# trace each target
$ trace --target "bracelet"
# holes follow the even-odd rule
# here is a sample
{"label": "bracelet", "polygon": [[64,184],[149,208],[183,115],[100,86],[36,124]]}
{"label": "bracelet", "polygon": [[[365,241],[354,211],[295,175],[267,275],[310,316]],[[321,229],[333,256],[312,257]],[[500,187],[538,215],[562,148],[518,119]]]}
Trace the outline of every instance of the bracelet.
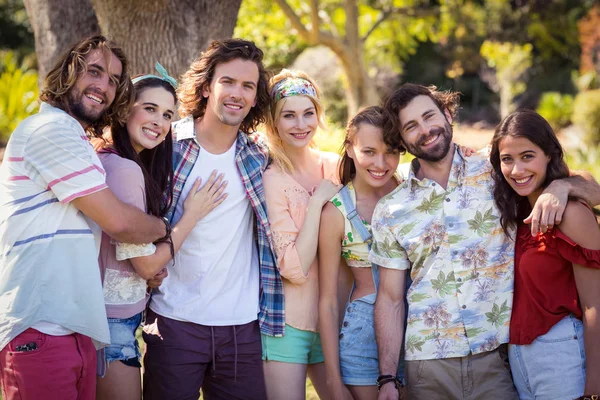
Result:
{"label": "bracelet", "polygon": [[164,222],[166,230],[166,235],[158,240],[154,243],[168,243],[170,247],[170,251],[171,257],[173,261],[173,266],[174,264],[174,260],[175,254],[173,241],[171,236],[172,232],[170,224],[166,218],[162,218],[163,223]]}
{"label": "bracelet", "polygon": [[598,400],[600,399],[600,395],[585,395],[581,397],[578,399],[585,400]]}
{"label": "bracelet", "polygon": [[172,234],[171,226],[167,218],[163,218],[161,219],[165,225],[166,233],[163,237],[162,237],[155,241],[157,242],[163,242],[171,238],[171,232]]}
{"label": "bracelet", "polygon": [[390,375],[380,375],[377,379],[376,384],[377,382],[377,385],[378,393],[381,389],[381,387],[388,383],[393,382],[396,389],[402,388],[403,387],[402,383],[398,380],[396,376]]}

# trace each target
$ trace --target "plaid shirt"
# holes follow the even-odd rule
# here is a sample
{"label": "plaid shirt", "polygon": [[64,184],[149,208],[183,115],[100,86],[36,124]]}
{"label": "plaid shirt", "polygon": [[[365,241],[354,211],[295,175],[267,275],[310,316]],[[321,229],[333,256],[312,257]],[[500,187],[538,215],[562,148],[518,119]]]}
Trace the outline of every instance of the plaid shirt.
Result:
{"label": "plaid shirt", "polygon": [[[260,310],[258,316],[261,332],[271,336],[283,336],[285,328],[284,299],[282,281],[278,270],[275,264],[275,258],[272,251],[272,238],[268,220],[262,179],[262,175],[268,165],[269,158],[267,146],[259,140],[257,135],[253,138],[240,131],[237,137],[235,156],[235,161],[248,198],[254,211],[256,224],[255,229],[259,254],[260,276]],[[173,200],[166,217],[172,224],[176,206],[187,179],[198,157],[200,147],[197,141],[193,118],[189,116],[173,124],[173,131],[175,136],[173,157],[174,177]]]}

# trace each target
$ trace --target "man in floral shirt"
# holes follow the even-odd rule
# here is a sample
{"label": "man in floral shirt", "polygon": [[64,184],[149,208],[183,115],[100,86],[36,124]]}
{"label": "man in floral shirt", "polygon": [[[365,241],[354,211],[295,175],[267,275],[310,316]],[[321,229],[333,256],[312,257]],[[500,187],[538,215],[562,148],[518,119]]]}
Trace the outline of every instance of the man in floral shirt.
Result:
{"label": "man in floral shirt", "polygon": [[[514,243],[504,234],[492,194],[491,166],[487,158],[476,154],[467,159],[452,141],[452,121],[459,102],[457,93],[441,92],[419,85],[405,84],[390,97],[385,105],[388,121],[384,135],[386,144],[407,151],[415,156],[406,180],[395,190],[380,201],[373,215],[373,244],[369,260],[383,267],[375,312],[375,321],[380,363],[380,399],[395,399],[399,396],[391,377],[396,370],[404,332],[403,322],[407,311],[405,351],[405,374],[409,398],[472,398],[517,399],[508,363],[507,349],[513,292],[513,265]],[[548,195],[541,197],[532,214],[541,216],[542,225],[552,225],[548,218],[558,211],[559,219],[566,203],[565,194],[582,188],[586,181],[577,176],[547,187]],[[408,311],[404,306],[406,270],[414,282],[407,291]]]}

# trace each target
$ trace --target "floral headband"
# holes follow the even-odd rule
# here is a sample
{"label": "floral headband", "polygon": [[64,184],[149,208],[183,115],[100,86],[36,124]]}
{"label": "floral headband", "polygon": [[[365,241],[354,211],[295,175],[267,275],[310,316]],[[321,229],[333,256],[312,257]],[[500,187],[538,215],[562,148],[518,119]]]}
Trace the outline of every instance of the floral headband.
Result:
{"label": "floral headband", "polygon": [[154,78],[159,79],[165,81],[171,85],[175,90],[178,87],[177,80],[169,75],[164,67],[158,62],[156,62],[155,67],[156,70],[160,76],[151,74],[143,75],[132,79],[132,83],[134,84],[142,80],[150,78]]}
{"label": "floral headband", "polygon": [[292,96],[301,95],[309,95],[317,98],[316,88],[307,80],[302,78],[293,77],[289,77],[291,78],[286,78],[276,84],[271,91],[271,96],[274,100],[276,102],[283,98]]}

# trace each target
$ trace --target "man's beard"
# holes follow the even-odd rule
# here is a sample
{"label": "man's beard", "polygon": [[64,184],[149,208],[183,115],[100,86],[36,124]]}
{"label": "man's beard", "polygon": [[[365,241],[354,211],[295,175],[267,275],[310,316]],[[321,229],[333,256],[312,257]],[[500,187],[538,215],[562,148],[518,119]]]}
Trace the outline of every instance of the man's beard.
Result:
{"label": "man's beard", "polygon": [[[442,128],[434,128],[430,130],[429,135],[420,139],[417,144],[405,144],[408,152],[416,157],[416,158],[431,162],[438,162],[446,157],[451,148],[453,132],[452,127],[447,121]],[[422,144],[436,135],[440,135],[435,146],[424,151],[421,147]]]}
{"label": "man's beard", "polygon": [[[85,125],[90,125],[96,122],[103,117],[107,109],[107,108],[97,111],[92,109],[88,109],[85,107],[83,99],[84,95],[81,91],[73,87],[68,94],[68,101],[69,111],[71,115],[81,123]],[[94,95],[104,98],[105,97],[98,94]]]}

